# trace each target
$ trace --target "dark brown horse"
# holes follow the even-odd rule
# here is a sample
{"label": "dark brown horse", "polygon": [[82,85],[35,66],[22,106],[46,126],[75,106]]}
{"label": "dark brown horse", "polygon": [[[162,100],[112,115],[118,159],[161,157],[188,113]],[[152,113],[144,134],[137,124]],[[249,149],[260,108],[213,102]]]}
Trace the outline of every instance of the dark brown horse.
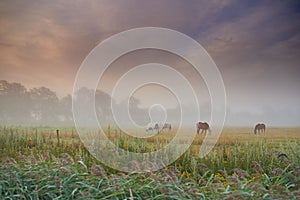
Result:
{"label": "dark brown horse", "polygon": [[266,125],[262,123],[261,124],[260,123],[256,124],[256,125],[254,129],[254,134],[260,133],[264,133],[266,129]]}
{"label": "dark brown horse", "polygon": [[211,130],[208,123],[204,122],[199,122],[196,124],[197,130],[197,134],[199,134],[200,130],[202,130],[201,133],[202,135],[202,133],[206,134],[207,130],[209,134],[211,134]]}

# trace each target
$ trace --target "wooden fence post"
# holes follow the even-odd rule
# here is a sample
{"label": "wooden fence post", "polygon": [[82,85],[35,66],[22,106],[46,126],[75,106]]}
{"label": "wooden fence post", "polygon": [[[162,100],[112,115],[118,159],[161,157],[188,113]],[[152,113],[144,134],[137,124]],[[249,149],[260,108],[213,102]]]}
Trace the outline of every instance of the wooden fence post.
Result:
{"label": "wooden fence post", "polygon": [[57,136],[57,145],[60,146],[60,141],[59,130],[58,129],[56,130]]}

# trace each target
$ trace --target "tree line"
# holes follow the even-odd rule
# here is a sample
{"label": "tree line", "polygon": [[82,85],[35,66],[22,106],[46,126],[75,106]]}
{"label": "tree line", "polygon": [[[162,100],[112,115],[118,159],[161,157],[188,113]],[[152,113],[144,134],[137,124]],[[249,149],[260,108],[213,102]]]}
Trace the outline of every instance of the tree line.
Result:
{"label": "tree line", "polygon": [[[9,82],[5,80],[0,80],[0,125],[31,125],[35,126],[40,125],[70,126],[74,125],[72,106],[72,96],[69,94],[61,98],[56,95],[56,92],[46,87],[27,88],[23,85],[21,83]],[[132,120],[137,124],[144,126],[150,122],[149,110],[146,108],[142,108],[140,100],[132,96],[129,101],[124,100],[117,103],[115,101],[110,95],[100,90],[93,91],[93,90],[86,88],[82,88],[74,93],[74,101],[80,101],[80,106],[82,107],[77,108],[81,114],[79,117],[81,121],[85,121],[87,126],[92,125],[88,123],[93,121],[93,116],[89,116],[86,111],[87,107],[95,103],[95,111],[99,121],[102,125],[106,124],[115,125],[115,119],[113,116],[112,107],[122,112],[117,112],[118,123],[125,124],[132,124]],[[166,110],[169,122],[180,120],[180,107],[172,109],[168,109]],[[153,111],[151,116],[153,120],[161,118],[161,111]],[[189,109],[189,107],[185,107],[185,109]],[[128,112],[124,108],[129,109]],[[129,112],[130,117],[127,116]]]}
{"label": "tree line", "polygon": [[[23,85],[21,83],[9,82],[5,80],[0,80],[0,124],[3,125],[73,125],[72,102],[72,96],[69,94],[59,99],[55,92],[46,87],[40,87],[28,89]],[[111,99],[109,95],[101,91],[97,90],[96,93],[96,109],[106,116],[111,116],[110,107]],[[78,100],[82,101],[84,100],[87,104],[91,103],[92,91],[86,88],[82,88],[77,92]]]}

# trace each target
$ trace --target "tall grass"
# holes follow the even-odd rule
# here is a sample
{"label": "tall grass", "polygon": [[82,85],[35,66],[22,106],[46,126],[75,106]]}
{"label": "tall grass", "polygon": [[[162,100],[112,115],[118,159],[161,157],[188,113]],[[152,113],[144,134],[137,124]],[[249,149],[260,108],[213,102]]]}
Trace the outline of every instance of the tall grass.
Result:
{"label": "tall grass", "polygon": [[[135,173],[124,173],[104,166],[89,153],[81,142],[74,128],[60,128],[60,144],[58,145],[56,134],[56,129],[49,127],[0,127],[0,199],[57,199],[61,198],[75,199],[80,198],[127,199],[205,199],[244,198],[249,199],[264,198],[268,199],[281,198],[297,199],[300,195],[299,187],[300,175],[300,150],[299,129],[288,130],[292,137],[281,136],[279,132],[285,131],[275,129],[272,137],[270,132],[264,136],[255,136],[246,133],[245,128],[234,134],[235,129],[226,130],[213,150],[206,157],[199,159],[198,154],[203,136],[197,136],[193,144],[178,160],[158,171],[141,174]],[[120,147],[133,152],[150,152],[161,148],[173,138],[173,133],[163,133],[155,137],[144,139],[131,138],[119,130],[115,130],[110,127],[108,131],[108,138]]]}

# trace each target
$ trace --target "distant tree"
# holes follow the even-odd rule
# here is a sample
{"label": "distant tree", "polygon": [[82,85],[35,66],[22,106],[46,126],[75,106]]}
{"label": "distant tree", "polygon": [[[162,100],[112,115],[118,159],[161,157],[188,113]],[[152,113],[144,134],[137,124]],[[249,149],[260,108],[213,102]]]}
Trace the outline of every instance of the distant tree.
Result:
{"label": "distant tree", "polygon": [[135,122],[136,123],[140,125],[147,125],[148,122],[149,124],[150,119],[148,113],[149,112],[145,109],[140,108],[140,104],[141,104],[140,100],[132,96],[129,100],[129,113],[131,117]]}
{"label": "distant tree", "polygon": [[108,124],[112,121],[111,100],[112,102],[111,96],[106,93],[102,91],[98,90],[94,91],[90,89],[84,87],[80,89],[75,93],[74,101],[78,102],[78,104],[76,103],[75,111],[80,113],[81,114],[76,116],[80,119],[78,119],[86,125],[96,125],[93,123],[95,123],[94,119],[93,112],[92,113],[87,110],[87,108],[89,108],[94,105],[92,104],[94,103],[95,112],[101,125]]}
{"label": "distant tree", "polygon": [[92,126],[96,125],[96,122],[92,119],[94,119],[93,112],[87,109],[90,108],[93,102],[93,91],[87,88],[83,87],[76,91],[73,97],[74,98],[73,101],[75,102],[73,111],[76,117],[76,122],[80,122],[79,126]]}
{"label": "distant tree", "polygon": [[30,89],[29,94],[33,105],[32,107],[31,114],[35,121],[40,124],[50,125],[58,122],[58,116],[59,100],[55,92],[51,91],[49,88],[43,87],[38,87],[40,88],[36,88]]}
{"label": "distant tree", "polygon": [[59,106],[58,110],[59,120],[62,124],[67,125],[68,125],[72,124],[73,120],[72,107],[72,98],[69,94],[59,100]]}
{"label": "distant tree", "polygon": [[99,121],[100,119],[104,126],[104,124],[108,124],[112,123],[112,112],[111,105],[115,103],[113,102],[112,101],[111,96],[104,92],[100,90],[96,90],[95,96],[96,112]]}
{"label": "distant tree", "polygon": [[10,83],[4,80],[0,80],[0,115],[1,123],[6,124],[24,124],[29,122],[30,120],[30,100],[29,95],[26,88],[24,86],[19,83]]}

